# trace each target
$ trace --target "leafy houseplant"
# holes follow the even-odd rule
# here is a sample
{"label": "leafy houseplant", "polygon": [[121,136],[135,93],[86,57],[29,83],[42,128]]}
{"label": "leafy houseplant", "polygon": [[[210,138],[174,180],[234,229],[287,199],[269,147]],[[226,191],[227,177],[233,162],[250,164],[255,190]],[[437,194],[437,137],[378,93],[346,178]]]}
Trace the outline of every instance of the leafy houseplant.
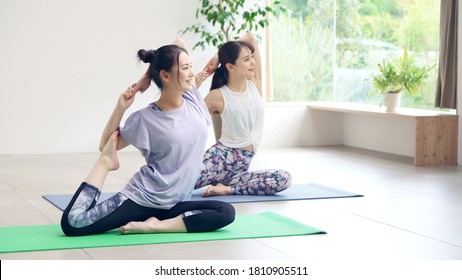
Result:
{"label": "leafy houseplant", "polygon": [[[414,57],[408,55],[407,50],[404,50],[403,56],[389,60],[383,60],[383,63],[378,65],[379,71],[380,73],[376,75],[372,74],[372,83],[373,87],[369,94],[384,94],[384,104],[387,108],[387,111],[392,112],[396,110],[393,106],[399,106],[400,100],[400,93],[404,92],[412,96],[416,96],[420,95],[422,88],[425,83],[431,68],[417,65],[415,61]],[[391,104],[387,102],[393,102],[397,104]]]}
{"label": "leafy houseplant", "polygon": [[202,6],[196,10],[196,19],[202,18],[209,23],[212,27],[202,24],[203,20],[180,31],[183,34],[191,32],[200,36],[200,40],[193,46],[193,50],[200,46],[203,50],[207,46],[220,47],[222,43],[236,39],[244,32],[256,31],[269,25],[269,21],[268,16],[272,14],[275,15],[280,12],[285,12],[288,10],[278,1],[274,1],[272,5],[264,6],[255,4],[252,8],[245,7],[245,0],[200,0]]}

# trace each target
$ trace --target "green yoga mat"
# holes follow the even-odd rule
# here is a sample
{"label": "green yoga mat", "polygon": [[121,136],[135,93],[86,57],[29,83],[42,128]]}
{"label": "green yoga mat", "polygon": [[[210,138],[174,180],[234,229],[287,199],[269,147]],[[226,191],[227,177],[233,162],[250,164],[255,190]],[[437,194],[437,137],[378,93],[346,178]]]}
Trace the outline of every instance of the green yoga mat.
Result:
{"label": "green yoga mat", "polygon": [[169,243],[221,240],[278,237],[287,236],[317,234],[325,232],[273,212],[263,212],[263,213],[248,215],[237,215],[235,221],[231,224],[224,228],[214,232],[198,233],[177,233],[143,234],[121,235],[117,230],[96,235],[75,237],[68,237],[63,234],[59,225],[54,224],[49,225],[7,227],[0,227],[0,253],[68,249],[99,247],[118,246]]}

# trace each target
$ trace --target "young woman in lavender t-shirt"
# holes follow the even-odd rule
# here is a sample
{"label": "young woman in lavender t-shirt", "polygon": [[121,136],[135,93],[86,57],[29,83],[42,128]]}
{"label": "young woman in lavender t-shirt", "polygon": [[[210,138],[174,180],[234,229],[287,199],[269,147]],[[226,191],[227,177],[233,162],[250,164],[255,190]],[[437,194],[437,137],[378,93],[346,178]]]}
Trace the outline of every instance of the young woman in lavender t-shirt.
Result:
{"label": "young woman in lavender t-shirt", "polygon": [[[211,122],[207,107],[196,87],[196,78],[201,77],[200,82],[209,75],[203,71],[196,77],[191,68],[191,62],[183,40],[177,40],[174,44],[164,46],[156,50],[139,50],[138,55],[141,60],[150,65],[145,77],[122,93],[103,133],[100,146],[101,153],[92,169],[78,189],[63,214],[61,221],[62,230],[67,235],[71,236],[95,234],[119,228],[121,234],[169,232],[196,232],[213,231],[232,223],[235,217],[234,208],[228,203],[217,201],[189,201],[197,179],[207,139],[208,126]],[[116,151],[130,145],[139,149],[146,162],[121,191],[102,203],[96,204],[101,193],[105,179],[109,171],[118,169],[119,165]],[[124,113],[134,101],[137,92],[143,92],[149,87],[151,79],[161,89],[161,96],[157,101],[130,115],[125,122],[124,126],[119,128]]]}

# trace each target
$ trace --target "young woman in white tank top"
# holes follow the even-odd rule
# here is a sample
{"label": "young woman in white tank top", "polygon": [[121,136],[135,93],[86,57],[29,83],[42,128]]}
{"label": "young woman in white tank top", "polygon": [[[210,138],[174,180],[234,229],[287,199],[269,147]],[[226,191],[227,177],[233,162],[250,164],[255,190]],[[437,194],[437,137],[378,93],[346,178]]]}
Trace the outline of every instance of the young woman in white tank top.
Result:
{"label": "young woman in white tank top", "polygon": [[196,183],[195,189],[209,186],[203,195],[207,196],[220,195],[270,195],[287,189],[291,183],[291,176],[287,171],[274,169],[251,172],[248,171],[252,159],[257,151],[262,136],[265,105],[262,96],[262,78],[260,51],[253,35],[248,33],[236,41],[231,41],[222,45],[217,56],[209,62],[205,71],[214,74],[210,93],[206,96],[205,101],[209,110],[212,115],[217,143],[208,149],[205,154],[199,178]]}

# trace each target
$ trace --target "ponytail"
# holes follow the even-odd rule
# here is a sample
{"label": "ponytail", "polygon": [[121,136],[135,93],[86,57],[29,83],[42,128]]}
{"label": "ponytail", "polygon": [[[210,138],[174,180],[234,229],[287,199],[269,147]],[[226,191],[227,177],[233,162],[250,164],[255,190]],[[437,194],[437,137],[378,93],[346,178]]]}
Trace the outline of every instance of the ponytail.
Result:
{"label": "ponytail", "polygon": [[222,87],[222,86],[227,84],[229,79],[229,75],[228,71],[224,65],[222,63],[219,68],[216,69],[212,79],[211,86],[210,90],[211,90]]}

